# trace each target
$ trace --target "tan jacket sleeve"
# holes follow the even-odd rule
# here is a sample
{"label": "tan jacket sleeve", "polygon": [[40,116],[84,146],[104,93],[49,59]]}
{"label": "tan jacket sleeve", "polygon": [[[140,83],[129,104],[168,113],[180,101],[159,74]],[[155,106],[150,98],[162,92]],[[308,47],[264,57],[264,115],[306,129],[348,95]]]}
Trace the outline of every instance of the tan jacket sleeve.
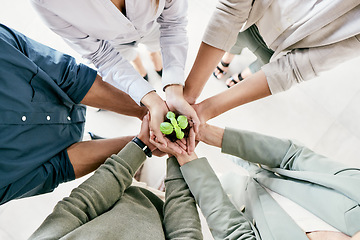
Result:
{"label": "tan jacket sleeve", "polygon": [[301,82],[312,79],[320,75],[321,72],[329,70],[342,63],[360,55],[360,35],[355,36],[336,43],[320,47],[305,48],[299,49],[295,49],[263,66],[262,69],[264,71],[271,93],[274,94],[289,89],[294,85]]}
{"label": "tan jacket sleeve", "polygon": [[220,0],[209,22],[207,27],[203,38],[203,42],[214,47],[227,51],[235,44],[237,36],[244,23],[245,23],[249,15],[251,9],[252,1],[250,0]]}

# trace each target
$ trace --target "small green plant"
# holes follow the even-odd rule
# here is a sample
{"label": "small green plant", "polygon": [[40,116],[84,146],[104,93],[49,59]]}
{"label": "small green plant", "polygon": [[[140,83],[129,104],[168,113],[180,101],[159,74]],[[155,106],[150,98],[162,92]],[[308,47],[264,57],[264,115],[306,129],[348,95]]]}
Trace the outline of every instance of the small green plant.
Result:
{"label": "small green plant", "polygon": [[178,139],[180,139],[184,138],[184,133],[182,130],[187,128],[188,124],[188,121],[186,116],[182,115],[178,116],[176,120],[176,118],[175,114],[173,112],[169,111],[166,115],[166,118],[171,122],[162,122],[160,125],[160,131],[166,135],[169,135],[173,133],[173,131],[175,131],[177,140]]}

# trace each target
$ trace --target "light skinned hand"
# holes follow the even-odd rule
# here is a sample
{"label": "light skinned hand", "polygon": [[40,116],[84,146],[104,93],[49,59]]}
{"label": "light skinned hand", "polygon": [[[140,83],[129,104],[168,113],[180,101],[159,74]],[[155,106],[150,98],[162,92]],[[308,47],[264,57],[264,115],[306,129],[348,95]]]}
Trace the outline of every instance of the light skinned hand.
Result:
{"label": "light skinned hand", "polygon": [[141,128],[140,132],[137,137],[147,145],[150,149],[151,150],[153,155],[159,157],[166,155],[166,153],[161,151],[154,146],[154,145],[150,143],[149,138],[150,140],[149,118],[150,118],[149,112],[143,117],[142,121]]}
{"label": "light skinned hand", "polygon": [[149,120],[149,113],[147,113],[143,118],[141,126],[141,129],[137,137],[149,147],[151,151],[153,151],[158,148],[150,142],[150,137]]}
{"label": "light skinned hand", "polygon": [[167,107],[166,103],[160,97],[157,93],[153,91],[145,95],[141,101],[149,110],[150,114],[150,122],[149,126],[152,133],[156,136],[156,140],[160,143],[166,146],[166,142],[164,137],[160,130],[160,125],[164,120],[164,118],[166,114],[169,110]]}
{"label": "light skinned hand", "polygon": [[[189,154],[185,151],[184,151],[181,153],[180,154],[177,150],[177,148],[181,148],[186,147],[186,146],[183,141],[177,140],[177,141],[170,144],[170,143],[165,147],[161,144],[158,143],[150,138],[151,143],[155,145],[159,150],[165,152],[169,154],[169,158],[171,156],[175,156],[180,165],[181,166],[188,162],[193,161],[191,160],[197,159],[197,155],[193,152]],[[169,141],[170,142],[171,141],[167,139],[167,141]]]}
{"label": "light skinned hand", "polygon": [[[170,85],[165,89],[166,95],[166,103],[169,109],[174,112],[180,114],[185,115],[188,119],[190,125],[194,132],[196,133],[199,131],[199,127],[200,121],[196,112],[192,106],[184,99],[183,92],[183,87],[180,85]],[[190,135],[192,136],[188,138],[187,143],[187,149],[188,153],[190,153],[194,151],[195,147],[195,139],[194,135]]]}
{"label": "light skinned hand", "polygon": [[[186,142],[184,139],[180,140],[175,141],[177,142],[172,142],[167,138],[166,137],[164,138],[166,142],[166,146],[158,141],[157,142],[156,135],[154,134],[150,131],[150,142],[156,146],[159,150],[164,152],[162,149],[168,149],[168,148],[175,152],[171,153],[170,153],[166,151],[165,152],[166,153],[170,154],[175,155],[174,153],[179,154],[185,153],[187,149]],[[158,147],[160,146],[161,148]],[[154,144],[155,143],[157,144]]]}

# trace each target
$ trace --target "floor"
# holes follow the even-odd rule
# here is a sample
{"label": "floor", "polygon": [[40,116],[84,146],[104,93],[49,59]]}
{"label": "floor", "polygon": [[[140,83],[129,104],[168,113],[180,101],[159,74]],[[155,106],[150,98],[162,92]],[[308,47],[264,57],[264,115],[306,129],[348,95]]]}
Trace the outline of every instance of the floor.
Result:
{"label": "floor", "polygon": [[[360,57],[343,64],[313,80],[294,87],[290,90],[234,109],[210,121],[214,125],[245,129],[279,137],[289,138],[297,140],[314,150],[335,160],[359,167],[358,151],[360,144],[360,109],[357,105],[360,101]],[[0,207],[0,240],[17,240],[26,239],[40,224],[51,211],[57,201],[68,195],[71,190],[87,178],[87,176],[75,181],[61,185],[52,193],[25,199],[13,201]],[[0,22],[25,34],[38,41],[61,51],[73,55],[80,63],[82,59],[57,36],[47,29],[33,10],[27,0],[8,1],[0,0]],[[91,131],[106,137],[137,134],[140,124],[139,120],[105,111],[97,112],[96,109],[88,108],[86,131]],[[189,2],[189,25],[188,30],[190,43],[186,70],[188,73],[195,58],[205,26],[215,5],[216,0],[194,0]],[[219,176],[234,171],[241,171],[225,156],[220,154],[220,150],[200,143],[197,149],[198,156],[207,156],[211,164]],[[157,187],[165,171],[164,160],[155,157],[146,161],[142,179],[150,186]],[[200,98],[204,99],[226,89],[224,82],[211,76]],[[245,50],[241,56],[237,56],[230,66],[230,72],[235,73],[248,65],[255,58],[250,52]],[[141,48],[141,54],[149,74],[150,82],[160,93],[161,80],[156,74],[145,50]],[[204,222],[204,239],[212,239]]]}

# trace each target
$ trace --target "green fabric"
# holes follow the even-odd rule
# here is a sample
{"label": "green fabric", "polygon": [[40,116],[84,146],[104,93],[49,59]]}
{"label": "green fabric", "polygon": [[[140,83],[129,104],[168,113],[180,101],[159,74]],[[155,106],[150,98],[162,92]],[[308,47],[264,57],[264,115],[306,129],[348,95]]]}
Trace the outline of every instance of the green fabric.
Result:
{"label": "green fabric", "polygon": [[289,140],[285,140],[246,131],[242,131],[231,129],[225,129],[222,145],[222,152],[237,156],[249,162],[261,164],[271,168],[267,170],[255,167],[253,164],[244,164],[239,159],[239,163],[250,171],[250,175],[255,181],[272,190],[297,203],[342,232],[351,236],[360,230],[360,192],[358,191],[360,184],[360,169],[352,168],[331,160]]}
{"label": "green fabric", "polygon": [[244,48],[248,48],[256,57],[257,59],[248,66],[253,74],[254,73],[260,70],[262,66],[268,63],[274,52],[273,50],[269,49],[260,34],[255,24],[250,27],[243,32],[239,32],[237,38],[235,45],[229,50],[230,53],[235,54],[240,54]]}
{"label": "green fabric", "polygon": [[241,239],[239,240],[248,239],[246,240],[256,239],[254,231],[254,227],[250,221],[240,212],[233,205],[226,194],[223,190],[219,181],[213,170],[209,164],[206,158],[201,158],[187,163],[181,167],[181,171],[202,212],[206,219],[212,234],[215,239]]}
{"label": "green fabric", "polygon": [[[167,159],[167,176],[165,180],[165,185],[166,191],[164,209],[164,226],[166,235],[166,239],[202,239],[202,234],[199,216],[197,213],[197,209],[195,200],[188,187],[183,177],[178,163],[175,157]],[[185,231],[188,234],[184,234]]]}
{"label": "green fabric", "polygon": [[[190,199],[189,193],[183,183],[173,180],[172,171],[168,171],[167,187],[176,190],[166,194],[168,199],[165,204],[156,196],[146,189],[131,186],[133,176],[136,171],[145,160],[145,153],[135,144],[130,142],[117,155],[113,155],[88,179],[73,191],[70,196],[65,198],[57,204],[52,212],[29,239],[131,239],[138,239],[157,240],[165,238],[163,224],[171,238],[166,239],[202,239],[198,213]],[[190,222],[178,221],[183,217],[182,212],[187,212],[187,216],[193,216]],[[180,209],[176,212],[167,213],[167,208]],[[176,220],[177,227],[166,227],[175,225],[171,222]],[[174,168],[171,161],[168,168]],[[174,202],[174,195],[180,199]],[[182,192],[178,192],[179,188],[183,188]],[[163,211],[165,205],[165,220]]]}

